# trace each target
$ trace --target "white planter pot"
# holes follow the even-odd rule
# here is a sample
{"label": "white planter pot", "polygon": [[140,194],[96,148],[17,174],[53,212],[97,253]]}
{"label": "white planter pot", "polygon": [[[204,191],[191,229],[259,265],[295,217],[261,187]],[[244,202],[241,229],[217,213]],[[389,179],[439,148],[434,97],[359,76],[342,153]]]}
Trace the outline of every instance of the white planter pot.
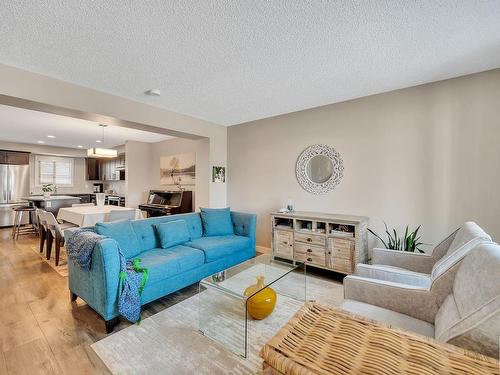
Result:
{"label": "white planter pot", "polygon": [[48,198],[50,198],[51,194],[51,192],[43,192],[43,197],[47,199]]}

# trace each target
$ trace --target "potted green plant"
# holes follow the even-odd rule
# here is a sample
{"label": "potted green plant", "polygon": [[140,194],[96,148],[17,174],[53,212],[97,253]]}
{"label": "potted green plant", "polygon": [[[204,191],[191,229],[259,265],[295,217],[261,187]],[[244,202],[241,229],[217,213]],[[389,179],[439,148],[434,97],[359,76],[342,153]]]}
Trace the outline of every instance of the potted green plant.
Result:
{"label": "potted green plant", "polygon": [[384,221],[385,230],[387,237],[387,241],[385,241],[376,233],[372,230],[368,228],[368,231],[382,242],[385,248],[395,250],[413,252],[417,251],[421,253],[425,253],[426,252],[419,247],[426,244],[420,241],[420,236],[418,236],[418,232],[421,226],[419,225],[414,231],[410,232],[408,226],[406,226],[404,236],[398,236],[398,235],[395,229],[392,229],[392,234],[388,229],[387,225]]}
{"label": "potted green plant", "polygon": [[55,185],[53,184],[44,184],[41,189],[43,193],[43,197],[46,198],[50,198],[52,191],[53,193],[56,189]]}

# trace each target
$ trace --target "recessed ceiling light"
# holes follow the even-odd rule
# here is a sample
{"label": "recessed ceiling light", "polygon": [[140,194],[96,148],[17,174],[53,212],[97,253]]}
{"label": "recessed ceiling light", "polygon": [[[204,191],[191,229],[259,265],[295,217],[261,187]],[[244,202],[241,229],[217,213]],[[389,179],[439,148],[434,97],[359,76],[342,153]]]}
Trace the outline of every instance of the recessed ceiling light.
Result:
{"label": "recessed ceiling light", "polygon": [[46,141],[38,140],[37,143],[42,144],[46,143],[44,142]]}
{"label": "recessed ceiling light", "polygon": [[101,143],[103,141],[99,140],[96,140],[96,143]]}
{"label": "recessed ceiling light", "polygon": [[79,148],[83,148],[83,146],[81,145],[76,146]]}
{"label": "recessed ceiling light", "polygon": [[47,135],[47,138],[57,138],[53,135]]}
{"label": "recessed ceiling light", "polygon": [[150,89],[145,92],[147,94],[145,95],[154,96],[161,96],[161,91],[158,89]]}

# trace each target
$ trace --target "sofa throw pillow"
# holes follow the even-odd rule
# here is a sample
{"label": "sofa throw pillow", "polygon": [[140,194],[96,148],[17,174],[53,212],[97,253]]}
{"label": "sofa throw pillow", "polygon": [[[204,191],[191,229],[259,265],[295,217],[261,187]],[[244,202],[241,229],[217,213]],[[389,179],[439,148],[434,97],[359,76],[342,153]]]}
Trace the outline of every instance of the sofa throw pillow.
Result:
{"label": "sofa throw pillow", "polygon": [[140,243],[134,231],[130,220],[120,220],[112,222],[107,222],[97,223],[95,226],[95,230],[97,234],[112,238],[117,241],[125,258],[130,259],[138,255],[142,250]]}
{"label": "sofa throw pillow", "polygon": [[201,216],[204,229],[205,236],[213,236],[230,235],[234,234],[233,225],[230,212],[230,208],[213,209],[211,208],[200,208],[201,212]]}
{"label": "sofa throw pillow", "polygon": [[155,227],[159,237],[161,245],[164,249],[188,242],[190,239],[189,229],[185,220],[176,220],[157,224],[156,223]]}

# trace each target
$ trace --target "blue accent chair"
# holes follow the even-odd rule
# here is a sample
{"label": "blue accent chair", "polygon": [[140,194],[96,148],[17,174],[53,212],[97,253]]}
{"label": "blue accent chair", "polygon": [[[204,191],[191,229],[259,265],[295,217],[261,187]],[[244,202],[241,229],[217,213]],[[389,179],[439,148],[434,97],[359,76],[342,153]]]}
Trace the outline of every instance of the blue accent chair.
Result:
{"label": "blue accent chair", "polygon": [[[130,221],[141,251],[130,259],[140,258],[142,266],[149,269],[149,278],[140,300],[143,305],[197,282],[204,278],[256,256],[256,214],[230,212],[235,234],[220,236],[204,236],[202,221],[199,213],[193,213],[159,217]],[[118,254],[119,230],[115,238],[105,238],[96,245],[93,251],[90,270],[85,270],[72,262],[68,262],[69,286],[72,302],[79,296],[105,320],[107,333],[111,332],[118,321],[118,297],[120,264]],[[186,221],[190,239],[186,242],[166,249],[161,248],[160,239],[154,225],[162,223],[182,219]],[[127,239],[131,233],[122,233]]]}

